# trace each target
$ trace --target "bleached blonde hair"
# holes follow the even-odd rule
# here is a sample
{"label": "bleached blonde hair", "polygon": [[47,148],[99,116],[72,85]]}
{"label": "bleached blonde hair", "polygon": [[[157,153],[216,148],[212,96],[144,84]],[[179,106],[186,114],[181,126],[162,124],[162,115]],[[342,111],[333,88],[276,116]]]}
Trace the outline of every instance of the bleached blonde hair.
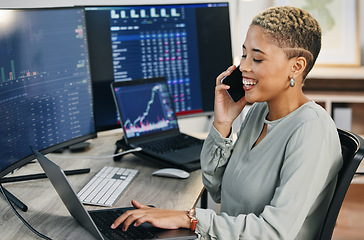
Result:
{"label": "bleached blonde hair", "polygon": [[279,47],[281,47],[289,59],[302,56],[306,58],[307,64],[306,68],[303,73],[303,81],[314,65],[321,48],[321,38],[322,34],[320,26],[318,22],[311,14],[304,10],[299,8],[287,6],[280,6],[269,8],[255,16],[252,21],[251,26],[257,26],[261,27],[268,40]]}

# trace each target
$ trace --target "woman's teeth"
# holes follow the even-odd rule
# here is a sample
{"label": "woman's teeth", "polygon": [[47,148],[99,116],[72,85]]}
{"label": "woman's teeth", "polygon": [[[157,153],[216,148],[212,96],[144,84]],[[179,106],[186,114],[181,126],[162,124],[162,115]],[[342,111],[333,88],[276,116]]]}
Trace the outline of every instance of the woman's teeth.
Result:
{"label": "woman's teeth", "polygon": [[243,79],[243,84],[247,86],[252,86],[257,84],[257,82],[253,80],[247,79]]}

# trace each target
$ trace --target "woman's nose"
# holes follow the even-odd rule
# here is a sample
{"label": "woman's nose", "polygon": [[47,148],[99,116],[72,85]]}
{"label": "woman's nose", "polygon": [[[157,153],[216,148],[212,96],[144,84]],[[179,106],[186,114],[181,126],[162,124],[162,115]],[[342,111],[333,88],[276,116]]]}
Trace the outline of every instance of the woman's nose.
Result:
{"label": "woman's nose", "polygon": [[248,61],[250,60],[246,58],[242,58],[240,62],[239,68],[241,72],[250,72],[251,70],[251,61]]}

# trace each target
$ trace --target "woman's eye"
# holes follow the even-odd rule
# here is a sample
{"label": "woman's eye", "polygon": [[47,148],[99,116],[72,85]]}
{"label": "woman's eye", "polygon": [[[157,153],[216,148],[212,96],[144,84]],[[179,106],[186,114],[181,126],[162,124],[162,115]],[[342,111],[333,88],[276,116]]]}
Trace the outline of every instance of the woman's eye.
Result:
{"label": "woman's eye", "polygon": [[259,63],[263,61],[261,60],[259,60],[254,58],[253,61]]}
{"label": "woman's eye", "polygon": [[243,55],[240,57],[245,58],[248,56],[243,54]]}

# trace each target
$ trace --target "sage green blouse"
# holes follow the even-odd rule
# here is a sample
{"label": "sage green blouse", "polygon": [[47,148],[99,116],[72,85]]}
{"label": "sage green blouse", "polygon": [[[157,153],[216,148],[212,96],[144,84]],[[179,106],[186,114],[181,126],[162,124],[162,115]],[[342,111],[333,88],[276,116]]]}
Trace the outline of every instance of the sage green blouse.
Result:
{"label": "sage green blouse", "polygon": [[[279,239],[299,239],[310,240],[317,239],[322,224],[336,184],[337,174],[342,164],[342,159],[340,143],[336,127],[333,121],[323,108],[313,102],[308,102],[286,116],[276,121],[267,121],[268,107],[267,103],[255,103],[248,113],[239,131],[237,141],[233,143],[232,137],[223,138],[216,129],[212,126],[201,153],[201,164],[203,175],[203,183],[216,203],[221,203],[221,212],[217,215],[213,210],[196,208],[198,223],[196,231],[202,239],[221,239],[225,240],[242,239],[252,240]],[[268,133],[260,143],[253,147],[261,132],[265,123],[268,127]]]}

